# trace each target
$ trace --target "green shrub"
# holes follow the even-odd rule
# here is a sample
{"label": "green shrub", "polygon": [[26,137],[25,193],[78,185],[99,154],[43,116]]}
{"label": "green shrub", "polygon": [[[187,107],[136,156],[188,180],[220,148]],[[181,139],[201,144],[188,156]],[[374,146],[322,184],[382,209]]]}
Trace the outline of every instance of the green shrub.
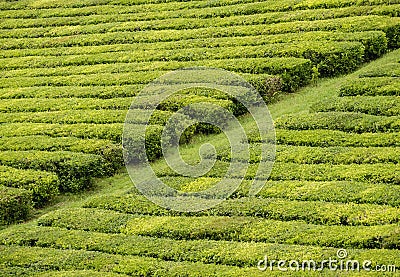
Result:
{"label": "green shrub", "polygon": [[370,78],[361,78],[344,85],[340,88],[340,92],[339,96],[355,96],[359,95],[368,96],[400,96],[400,82],[398,78],[386,77],[372,77]]}
{"label": "green shrub", "polygon": [[[235,199],[228,199],[212,209],[194,214],[197,216],[205,215],[212,216],[250,216],[283,221],[296,220],[301,220],[313,224],[338,225],[370,225],[393,224],[399,221],[399,213],[398,208],[389,206],[369,204],[341,203],[336,203],[320,201],[292,201],[284,199],[272,198],[267,199],[251,197],[246,197]],[[83,207],[90,208],[98,208],[116,211],[124,213],[148,215],[194,215],[189,213],[180,213],[162,208],[151,202],[142,196],[130,194],[129,195],[115,196],[111,195],[95,197],[86,201]]]}
{"label": "green shrub", "polygon": [[188,217],[184,216],[165,216],[161,217],[137,216],[122,214],[116,212],[92,209],[85,209],[77,208],[48,214],[39,219],[39,225],[79,230],[109,233],[120,233],[128,235],[142,235],[156,237],[167,237],[178,240],[197,240],[206,239],[215,240],[280,243],[337,247],[378,248],[382,247],[380,238],[375,234],[379,233],[380,237],[388,237],[400,230],[397,225],[373,226],[326,226],[307,224],[300,221],[294,221],[286,222],[247,217],[203,216]]}
{"label": "green shrub", "polygon": [[53,173],[46,172],[42,171],[32,170],[26,170],[18,169],[6,166],[0,166],[0,185],[9,187],[25,189],[32,193],[32,199],[36,207],[37,206],[41,206],[47,201],[53,197],[58,193],[58,189],[60,184],[58,177]]}
{"label": "green shrub", "polygon": [[[276,132],[278,144],[283,144],[303,146],[326,147],[330,146],[365,147],[395,147],[400,146],[400,142],[398,138],[400,134],[398,132],[388,133],[365,133],[359,134],[333,130],[291,130],[277,129]],[[253,136],[249,139],[254,142],[260,142],[259,137]]]}
{"label": "green shrub", "polygon": [[24,189],[13,188],[5,187],[2,185],[0,185],[0,225],[14,223],[22,220],[26,220],[31,214],[33,206],[32,197],[32,192]]}
{"label": "green shrub", "polygon": [[50,171],[56,173],[60,181],[60,189],[63,191],[77,191],[89,186],[91,183],[91,178],[105,176],[109,175],[115,172],[116,168],[106,168],[105,166],[111,164],[105,163],[103,158],[97,155],[60,151],[53,152],[37,151],[2,151],[0,154],[0,164],[23,169],[32,169]]}
{"label": "green shrub", "polygon": [[333,101],[321,101],[311,106],[311,110],[315,112],[328,112],[332,111],[337,112],[355,112],[368,114],[375,115],[392,116],[396,116],[400,115],[400,102],[396,96],[357,96],[355,97],[344,97],[338,98]]}
{"label": "green shrub", "polygon": [[356,113],[344,112],[326,112],[322,113],[312,113],[308,114],[304,113],[283,116],[275,121],[275,127],[292,130],[306,130],[325,129],[359,133],[370,132],[396,132],[400,130],[400,120],[399,116],[394,116],[390,117],[369,115]]}

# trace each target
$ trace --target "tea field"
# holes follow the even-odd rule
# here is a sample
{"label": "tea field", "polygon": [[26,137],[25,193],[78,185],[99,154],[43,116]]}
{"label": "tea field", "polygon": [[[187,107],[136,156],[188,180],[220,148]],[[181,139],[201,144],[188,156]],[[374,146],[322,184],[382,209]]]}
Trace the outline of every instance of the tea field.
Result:
{"label": "tea field", "polygon": [[[0,276],[192,276],[327,275],[380,275],[378,267],[400,271],[400,82],[400,18],[400,1],[308,0],[260,1],[248,0],[194,1],[124,0],[46,1],[23,0],[0,2],[0,187]],[[182,137],[181,155],[191,164],[199,161],[199,147],[205,142],[212,142],[217,152],[217,161],[209,172],[200,178],[185,177],[173,171],[162,157],[160,138],[163,126],[174,112],[190,103],[211,102],[237,115],[250,141],[250,166],[241,185],[230,198],[214,208],[200,212],[178,212],[162,208],[147,200],[132,184],[124,168],[121,141],[127,112],[133,100],[148,83],[170,71],[194,66],[221,68],[238,73],[255,87],[269,105],[276,130],[276,157],[271,175],[262,190],[254,197],[248,193],[259,163],[271,161],[260,155],[261,147],[270,144],[259,136],[257,126],[234,99],[222,93],[193,89],[183,90],[162,102],[151,117],[146,139],[147,154],[158,177],[171,187],[183,192],[198,191],[213,186],[223,177],[232,159],[229,143],[224,135],[207,125],[197,124]],[[330,271],[259,270],[256,265],[266,257],[271,260],[313,260],[320,264],[337,256],[339,249],[347,251],[346,259],[371,262],[371,271],[349,272]],[[129,124],[146,124],[146,99],[142,99],[129,118]]]}

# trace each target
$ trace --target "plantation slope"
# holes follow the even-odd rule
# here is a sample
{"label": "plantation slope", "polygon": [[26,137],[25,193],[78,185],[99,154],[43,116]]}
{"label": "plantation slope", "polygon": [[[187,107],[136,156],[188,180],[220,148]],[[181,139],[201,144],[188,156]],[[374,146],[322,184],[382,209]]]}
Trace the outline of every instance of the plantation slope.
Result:
{"label": "plantation slope", "polygon": [[[255,87],[267,102],[277,101],[282,93],[294,92],[320,77],[331,77],[352,72],[364,63],[376,59],[388,51],[399,47],[400,1],[363,1],[256,1],[252,0],[194,1],[89,0],[57,1],[20,0],[0,2],[0,167],[0,185],[4,186],[0,192],[0,205],[4,211],[0,216],[0,225],[26,220],[38,208],[45,206],[60,194],[85,190],[92,187],[93,178],[111,176],[122,166],[121,138],[126,113],[132,101],[147,83],[172,70],[196,66],[221,68],[238,73]],[[162,128],[172,112],[190,103],[211,102],[240,116],[244,111],[236,102],[220,92],[189,89],[171,97],[161,104],[150,120],[151,128],[146,135],[147,151],[150,161],[162,155],[159,140]],[[314,109],[329,112],[364,112],[363,116],[348,115],[359,121],[363,128],[355,130],[351,125],[335,129],[343,131],[371,132],[398,131],[398,107],[395,98],[389,98],[374,108],[365,100],[363,105],[354,107],[356,102],[345,99],[333,107],[322,104]],[[387,76],[376,76],[380,81],[369,81],[380,86],[379,94],[396,96],[397,83],[385,84]],[[140,125],[147,123],[144,109],[148,103],[145,96],[129,123]],[[186,132],[182,142],[189,142],[194,134],[215,132],[215,128],[199,124]],[[391,146],[387,139],[373,137],[378,146]],[[393,116],[377,127],[380,116]],[[328,114],[318,122],[329,120],[338,115]],[[381,162],[391,161],[391,157],[378,157]],[[355,93],[344,87],[341,93]],[[132,144],[144,138],[135,136]],[[353,140],[364,141],[358,138],[349,138],[350,144]],[[16,168],[20,178],[13,176]],[[364,151],[361,156],[370,155]],[[356,161],[349,158],[348,163]]]}
{"label": "plantation slope", "polygon": [[[344,96],[349,87],[364,80],[370,85],[373,71],[385,75],[384,67],[396,70],[393,64],[399,64],[400,51],[396,50],[347,76],[320,81],[284,98],[279,102],[269,105],[277,126],[277,158],[270,179],[256,197],[247,196],[251,178],[243,183],[231,197],[220,205],[200,213],[180,213],[158,207],[139,194],[132,185],[128,175],[124,173],[99,181],[95,191],[64,199],[59,208],[49,208],[38,218],[27,223],[11,226],[0,231],[0,267],[5,276],[20,276],[28,275],[49,276],[59,271],[66,276],[82,276],[99,274],[103,276],[183,276],[286,276],[288,272],[268,269],[264,272],[257,269],[257,263],[265,257],[276,260],[313,260],[319,263],[330,258],[336,259],[338,249],[346,249],[349,259],[361,261],[372,260],[371,268],[384,265],[395,265],[396,271],[400,270],[400,182],[398,157],[400,138],[396,129],[388,128],[364,132],[370,121],[357,121],[351,118],[346,122],[325,120],[321,129],[319,118],[353,114],[363,119],[373,111],[377,118],[371,126],[380,126],[388,119],[397,116],[378,113],[380,103],[393,103],[395,108],[398,103],[392,95],[382,102],[380,95],[374,103],[372,96]],[[224,166],[231,158],[223,134],[211,134],[207,136],[196,136],[193,143],[180,147],[184,159],[192,162],[196,160],[199,147],[207,141],[216,147],[218,161],[208,177],[194,178],[178,176],[168,169],[163,158],[154,162],[153,169],[166,184],[182,191],[197,191],[213,185],[220,179]],[[255,124],[249,115],[239,119],[251,139],[251,163],[257,163],[261,142],[255,133]],[[290,272],[294,276],[321,276],[381,276],[375,271],[345,272],[331,271],[326,268],[321,272],[308,271]],[[353,97],[361,97],[355,112]],[[336,131],[337,123],[350,128]],[[308,118],[307,125],[299,124],[301,118]],[[389,77],[385,77],[385,85],[390,86]],[[397,77],[390,77],[394,83]],[[360,95],[366,90],[360,89]],[[246,175],[254,174],[251,170]]]}

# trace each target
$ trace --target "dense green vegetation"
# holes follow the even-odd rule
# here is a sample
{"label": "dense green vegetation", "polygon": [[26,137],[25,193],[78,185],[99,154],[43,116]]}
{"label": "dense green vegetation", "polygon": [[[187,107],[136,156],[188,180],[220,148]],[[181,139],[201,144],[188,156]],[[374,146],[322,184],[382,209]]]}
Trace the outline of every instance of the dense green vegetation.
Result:
{"label": "dense green vegetation", "polygon": [[[0,276],[235,276],[284,275],[279,270],[263,272],[255,267],[262,258],[321,261],[335,257],[338,249],[347,248],[350,259],[372,260],[372,265],[393,265],[400,271],[400,104],[399,100],[400,46],[400,1],[310,0],[259,1],[249,0],[196,1],[122,0],[48,1],[25,0],[0,2],[0,225],[4,225],[0,233]],[[132,134],[129,143],[133,145],[145,139],[147,155],[157,176],[170,186],[184,192],[199,191],[213,186],[224,176],[232,156],[228,140],[217,129],[205,124],[196,124],[187,129],[181,139],[181,156],[190,163],[199,162],[199,145],[209,141],[216,147],[217,161],[212,169],[201,178],[184,177],[172,170],[162,157],[160,138],[163,126],[174,112],[189,104],[207,102],[215,104],[239,117],[250,142],[250,165],[247,172],[236,172],[237,177],[244,175],[245,179],[237,190],[223,203],[211,209],[197,213],[166,210],[149,201],[133,187],[125,171],[111,178],[123,165],[121,142],[124,122],[138,126],[147,123],[149,98],[136,96],[146,84],[172,70],[194,66],[216,67],[236,72],[255,87],[270,107],[275,122],[277,146],[276,159],[260,156],[262,147],[274,142],[262,140],[255,124],[236,100],[217,90],[191,89],[183,90],[162,102],[151,116],[146,134]],[[258,164],[276,161],[268,181],[255,197],[248,195],[253,179],[264,177],[256,175]],[[321,274],[313,271],[291,273],[299,276]],[[130,116],[126,115],[133,99],[137,100]],[[236,159],[247,163],[247,157],[237,152]],[[325,269],[322,274],[337,277],[338,273]],[[227,86],[223,79],[219,81],[220,89]],[[6,227],[31,218],[30,222]],[[358,276],[377,274],[363,271]],[[45,205],[56,202],[62,207]],[[138,151],[133,161],[143,154]]]}

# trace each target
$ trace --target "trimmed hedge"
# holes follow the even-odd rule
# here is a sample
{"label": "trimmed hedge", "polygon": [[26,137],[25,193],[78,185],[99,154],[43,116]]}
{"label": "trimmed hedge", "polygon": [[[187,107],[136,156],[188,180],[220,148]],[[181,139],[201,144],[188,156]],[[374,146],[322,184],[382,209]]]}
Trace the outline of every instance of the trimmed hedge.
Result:
{"label": "trimmed hedge", "polygon": [[60,190],[65,191],[77,191],[90,186],[92,177],[98,177],[110,175],[115,172],[116,168],[109,167],[113,164],[108,164],[103,158],[97,155],[60,151],[53,152],[37,151],[4,151],[0,153],[0,164],[14,167],[22,169],[32,169],[50,171],[56,173],[60,181]]}
{"label": "trimmed hedge", "polygon": [[362,114],[347,112],[326,112],[322,113],[310,113],[312,114],[301,113],[293,115],[286,115],[281,117],[275,121],[275,127],[291,130],[309,130],[322,129],[337,130],[349,132],[363,133],[368,132],[396,132],[400,131],[400,117],[398,116],[387,117]]}
{"label": "trimmed hedge", "polygon": [[[62,250],[38,247],[21,247],[13,245],[11,246],[0,246],[0,250],[2,254],[0,258],[0,263],[5,264],[9,267],[28,267],[32,266],[37,270],[55,270],[60,271],[72,269],[77,270],[94,270],[102,272],[120,273],[132,276],[259,276],[260,272],[257,268],[241,268],[233,266],[206,264],[199,262],[194,263],[188,262],[181,262],[165,261],[153,258],[128,255],[117,255],[101,253],[97,251],[73,250]],[[335,251],[331,251],[333,255]]]}
{"label": "trimmed hedge", "polygon": [[311,110],[317,112],[355,112],[369,114],[373,115],[392,116],[400,116],[400,102],[397,96],[357,96],[355,97],[344,97],[338,98],[333,101],[332,100],[326,101],[321,101],[311,106]]}
{"label": "trimmed hedge", "polygon": [[[312,259],[319,263],[327,257],[335,257],[336,248],[265,243],[203,240],[175,240],[163,238],[152,238],[137,236],[128,236],[120,234],[108,234],[71,230],[67,230],[51,227],[37,227],[31,226],[31,228],[13,228],[14,232],[7,232],[8,237],[2,236],[2,250],[6,253],[5,246],[19,248],[23,245],[29,252],[41,248],[51,262],[54,258],[50,253],[58,250],[67,263],[73,262],[65,258],[70,251],[81,258],[85,254],[92,254],[94,261],[88,260],[78,265],[93,265],[100,263],[98,256],[109,256],[108,269],[113,269],[112,262],[119,259],[123,264],[126,259],[138,259],[151,260],[143,256],[156,257],[162,266],[168,260],[171,266],[180,262],[181,266],[191,264],[193,269],[200,265],[204,267],[212,267],[216,270],[223,268],[229,268],[225,265],[238,266],[233,268],[245,276],[250,276],[243,271],[255,265],[263,256],[296,259]],[[392,264],[398,261],[398,250],[378,249],[352,249],[348,252],[356,258],[374,257],[373,263]],[[13,260],[12,264],[21,263],[23,255]],[[159,251],[168,247],[169,251]],[[9,260],[5,256],[2,261]],[[25,246],[32,246],[31,250]],[[199,276],[199,273],[195,272],[195,276]],[[218,259],[217,266],[215,259]],[[256,275],[260,277],[260,272]],[[224,276],[233,276],[229,274]]]}
{"label": "trimmed hedge", "polygon": [[84,208],[94,208],[117,211],[123,213],[147,215],[192,215],[199,216],[203,215],[212,216],[249,216],[283,221],[300,220],[313,224],[321,225],[367,225],[367,226],[399,223],[399,208],[382,205],[346,203],[334,203],[319,201],[292,201],[284,199],[274,198],[262,199],[264,198],[247,197],[236,199],[228,199],[217,206],[209,210],[196,213],[180,213],[162,208],[146,199],[144,196],[132,194],[118,196],[114,195],[107,195],[94,197],[86,201]]}
{"label": "trimmed hedge", "polygon": [[[396,164],[400,163],[400,148],[392,147],[319,147],[297,146],[288,146],[278,145],[276,148],[276,153],[275,157],[272,157],[273,161],[283,163],[283,162],[305,164],[320,164],[324,163],[335,164],[362,164],[385,163],[392,163]],[[250,159],[247,159],[245,154],[242,156],[237,156],[241,153],[234,153],[238,160],[253,163],[258,163],[261,161],[271,161],[271,157],[261,157],[261,147],[266,145],[264,144],[253,144],[250,148]],[[218,150],[217,158],[220,160],[230,162],[232,158],[230,146],[228,146]]]}
{"label": "trimmed hedge", "polygon": [[[66,101],[71,98],[76,101],[72,107],[76,107],[78,100],[73,98],[83,98],[87,101],[86,105],[92,102],[99,103],[101,99],[110,99],[111,104],[112,108],[116,108],[115,104],[119,106],[123,102],[123,98],[136,96],[141,91],[144,85],[102,86],[76,86],[73,85],[69,86],[63,86],[59,87],[51,86],[41,86],[10,88],[4,88],[0,89],[0,99],[19,99],[24,98],[26,102],[32,101],[28,98],[62,98]],[[52,110],[57,107],[51,106]],[[120,99],[115,99],[111,100],[113,98],[122,98]],[[93,108],[99,107],[97,104]],[[90,98],[99,98],[97,99],[88,99]],[[108,102],[106,106],[110,106]],[[47,101],[43,99],[40,101]]]}
{"label": "trimmed hedge", "polygon": [[366,96],[400,96],[400,81],[398,78],[386,77],[373,77],[369,78],[362,78],[355,80],[348,84],[343,85],[340,89],[339,96],[355,96],[359,95]]}
{"label": "trimmed hedge", "polygon": [[[381,16],[369,15],[371,16],[361,16],[322,20],[308,21],[301,21],[287,22],[267,25],[260,23],[257,25],[237,25],[230,26],[201,28],[188,30],[152,30],[144,32],[135,32],[135,36],[131,35],[134,28],[131,31],[128,27],[114,28],[112,32],[92,34],[84,34],[65,40],[55,40],[51,37],[35,38],[9,39],[2,44],[2,49],[46,48],[53,47],[86,46],[117,44],[128,44],[142,42],[175,41],[197,38],[248,36],[268,34],[273,34],[292,33],[309,31],[330,31],[335,30],[341,32],[350,32],[380,30],[386,32],[390,48],[397,48],[397,40],[399,20],[395,17]],[[64,30],[66,28],[58,28],[61,32],[66,34],[71,31]],[[226,26],[230,23],[223,19]]]}
{"label": "trimmed hedge", "polygon": [[[26,67],[26,65],[36,66],[37,62],[45,64],[51,62],[57,62],[50,57],[62,55],[84,55],[117,52],[116,51],[124,53],[131,52],[139,48],[149,50],[167,50],[206,47],[207,48],[219,48],[237,46],[246,46],[267,45],[279,43],[287,43],[292,44],[296,42],[300,43],[313,41],[322,43],[328,41],[332,42],[341,41],[361,42],[365,48],[365,59],[370,60],[378,57],[387,51],[387,39],[385,33],[381,31],[349,32],[347,33],[337,31],[311,31],[313,32],[292,33],[268,35],[253,35],[234,37],[204,38],[200,39],[195,38],[186,40],[184,44],[180,41],[171,41],[147,43],[140,43],[109,45],[87,46],[79,46],[64,48],[24,49],[12,50],[0,52],[0,57],[4,57],[2,67],[12,69],[22,67]],[[46,60],[38,60],[38,56],[46,56]],[[65,65],[72,62],[65,59],[64,63],[58,65]],[[23,56],[24,64],[20,61]]]}
{"label": "trimmed hedge", "polygon": [[2,88],[11,87],[42,86],[51,85],[55,86],[78,85],[115,85],[138,84],[145,84],[159,77],[168,71],[184,68],[198,66],[220,68],[238,73],[265,74],[279,75],[282,79],[285,86],[284,91],[292,91],[308,83],[311,79],[313,74],[311,61],[301,58],[286,57],[288,58],[246,58],[191,61],[160,61],[152,62],[104,64],[85,66],[76,66],[53,68],[45,68],[24,71],[20,71],[21,76],[17,76],[5,78],[1,85]]}
{"label": "trimmed hedge", "polygon": [[60,184],[59,179],[54,173],[47,172],[34,170],[26,170],[18,169],[6,166],[0,166],[0,185],[9,187],[25,189],[31,192],[33,201],[36,206],[41,206],[50,199],[58,193],[58,189]]}
{"label": "trimmed hedge", "polygon": [[30,216],[33,208],[33,204],[32,199],[33,197],[32,192],[24,189],[13,188],[7,187],[0,185],[0,225],[9,224],[20,221],[25,220]]}
{"label": "trimmed hedge", "polygon": [[[399,231],[399,227],[395,225],[373,226],[329,226],[313,225],[298,221],[285,222],[247,217],[202,216],[196,217],[181,216],[177,217],[168,216],[156,217],[126,215],[110,211],[77,208],[48,214],[40,219],[38,225],[89,231],[110,233],[120,233],[128,235],[159,237],[166,237],[179,240],[199,240],[203,239],[232,241],[282,243],[289,244],[312,245],[335,247],[368,248],[382,248],[381,238],[389,237]],[[395,249],[399,246],[391,245],[390,248]]]}
{"label": "trimmed hedge", "polygon": [[[399,164],[384,164],[380,163],[368,164],[342,164],[338,165],[326,164],[308,164],[288,163],[275,162],[270,176],[258,175],[257,178],[263,180],[267,179],[279,181],[288,180],[323,181],[358,181],[393,184],[400,184],[400,177],[398,173],[399,168]],[[216,161],[212,169],[202,177],[221,177],[225,175],[230,163],[220,161]],[[158,177],[171,176],[179,176],[176,172],[169,168],[165,161],[159,161],[156,166],[153,166],[153,170]],[[250,164],[247,172],[239,171],[233,172],[230,177],[237,178],[245,177],[245,179],[251,180],[255,177],[259,164]],[[262,161],[271,167],[270,161]]]}
{"label": "trimmed hedge", "polygon": [[47,58],[40,57],[23,58],[20,63],[5,65],[8,69],[17,68],[27,68],[27,70],[13,71],[9,71],[4,74],[8,77],[29,76],[40,76],[54,74],[54,70],[32,70],[32,68],[41,67],[49,68],[59,66],[76,66],[102,64],[112,64],[117,61],[120,63],[132,63],[152,61],[195,61],[221,59],[253,58],[272,57],[294,57],[310,59],[317,68],[322,76],[331,76],[346,73],[352,71],[363,61],[364,51],[364,46],[359,42],[313,41],[298,41],[294,43],[284,43],[266,44],[258,46],[229,46],[204,49],[204,47],[166,50],[157,49],[144,52],[130,52],[129,55],[121,57],[121,52],[109,52],[97,54],[67,56],[69,60],[61,62],[58,56]]}
{"label": "trimmed hedge", "polygon": [[359,75],[360,78],[373,77],[400,77],[400,64],[397,60],[397,62],[387,63],[381,66],[370,69],[364,72]]}
{"label": "trimmed hedge", "polygon": [[158,125],[164,125],[172,114],[172,113],[165,111],[154,111],[148,122],[144,110],[138,110],[136,111],[131,109],[127,119],[127,110],[102,110],[68,110],[48,112],[28,112],[6,113],[0,113],[0,123],[26,123],[30,122],[35,123],[54,123],[65,124],[88,123],[102,124],[115,123],[145,124]]}
{"label": "trimmed hedge", "polygon": [[[400,141],[399,139],[400,133],[396,132],[390,133],[365,133],[359,134],[333,130],[293,130],[277,129],[276,134],[277,144],[284,144],[302,146],[325,147],[331,146],[356,147],[396,147],[400,146]],[[260,142],[260,138],[253,135],[249,140],[255,142]]]}

